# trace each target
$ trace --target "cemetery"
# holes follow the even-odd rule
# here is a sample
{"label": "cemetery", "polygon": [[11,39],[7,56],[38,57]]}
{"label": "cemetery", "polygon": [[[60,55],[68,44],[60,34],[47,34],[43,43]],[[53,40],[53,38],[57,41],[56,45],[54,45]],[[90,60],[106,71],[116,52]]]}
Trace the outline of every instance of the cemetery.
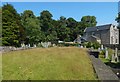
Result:
{"label": "cemetery", "polygon": [[[44,10],[40,12],[40,16],[35,16],[33,11],[31,10],[26,10],[21,13],[22,14],[17,13],[16,9],[10,4],[6,3],[8,4],[3,5],[1,9],[3,10],[2,21],[3,24],[2,29],[3,30],[2,34],[2,38],[0,38],[2,43],[0,46],[0,52],[2,52],[2,65],[2,70],[3,80],[109,80],[118,81],[120,78],[120,46],[119,42],[120,40],[119,25],[109,24],[96,26],[97,24],[96,17],[94,16],[83,16],[80,21],[78,21],[71,17],[67,18],[63,16],[60,16],[59,20],[53,19],[53,15],[48,10]],[[117,21],[120,25],[120,12],[118,15]]]}

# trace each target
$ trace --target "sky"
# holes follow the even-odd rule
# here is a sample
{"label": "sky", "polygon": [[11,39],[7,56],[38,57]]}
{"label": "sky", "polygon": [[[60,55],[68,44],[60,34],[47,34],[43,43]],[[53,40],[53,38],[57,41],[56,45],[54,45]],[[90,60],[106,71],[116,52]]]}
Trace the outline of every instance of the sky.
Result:
{"label": "sky", "polygon": [[[36,16],[40,16],[40,12],[42,12],[44,10],[48,10],[53,15],[53,19],[54,19],[58,20],[60,16],[63,16],[67,18],[71,17],[78,21],[80,21],[83,15],[84,16],[88,16],[86,15],[95,16],[96,18],[98,19],[96,19],[98,23],[96,24],[98,25],[111,24],[109,23],[116,24],[115,18],[117,17],[118,9],[118,2],[7,2],[11,4],[12,4],[17,11],[19,13],[21,13],[25,10],[32,10]],[[4,2],[1,4],[5,4],[5,2]]]}

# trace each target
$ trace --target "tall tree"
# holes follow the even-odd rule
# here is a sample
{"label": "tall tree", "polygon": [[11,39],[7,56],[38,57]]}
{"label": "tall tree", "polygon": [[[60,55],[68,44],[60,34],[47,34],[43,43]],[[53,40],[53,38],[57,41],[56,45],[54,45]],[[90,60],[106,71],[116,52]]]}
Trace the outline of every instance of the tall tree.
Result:
{"label": "tall tree", "polygon": [[77,29],[77,21],[73,18],[71,17],[67,19],[67,28],[71,29],[70,30],[69,37],[70,37],[70,41],[74,41],[78,33],[77,31],[79,31],[78,27]]}
{"label": "tall tree", "polygon": [[20,16],[12,5],[8,4],[4,4],[6,5],[3,5],[2,10],[2,44],[6,46],[19,46],[20,41],[19,40],[20,36],[20,32],[19,29],[21,28],[20,24],[21,26],[20,22],[21,24],[20,20]]}
{"label": "tall tree", "polygon": [[25,10],[21,15],[22,19],[23,20],[21,20],[23,25],[25,29],[26,42],[27,44],[30,43],[32,45],[39,42],[40,40],[41,42],[41,37],[42,39],[41,34],[41,29],[39,21],[37,18],[36,16],[35,18],[35,16],[31,10]]}
{"label": "tall tree", "polygon": [[83,16],[81,19],[81,23],[84,24],[85,27],[92,27],[96,26],[97,23],[96,18],[95,16]]}
{"label": "tall tree", "polygon": [[49,11],[45,10],[41,12],[40,15],[39,19],[41,24],[41,29],[44,34],[43,42],[44,41],[53,41],[57,39],[57,34],[54,26],[53,23],[52,15]]}
{"label": "tall tree", "polygon": [[70,41],[70,28],[67,28],[67,21],[65,17],[63,16],[61,16],[60,19],[59,21],[58,19],[59,25],[57,29],[57,33],[59,40],[66,41]]}

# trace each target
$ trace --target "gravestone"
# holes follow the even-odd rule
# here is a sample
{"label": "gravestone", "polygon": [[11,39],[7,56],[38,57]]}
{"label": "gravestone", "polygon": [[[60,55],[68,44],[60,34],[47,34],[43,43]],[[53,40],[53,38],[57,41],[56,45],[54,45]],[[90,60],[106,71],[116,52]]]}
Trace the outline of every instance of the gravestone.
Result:
{"label": "gravestone", "polygon": [[30,44],[28,44],[29,49],[30,48]]}
{"label": "gravestone", "polygon": [[36,44],[34,44],[35,49],[36,48]]}
{"label": "gravestone", "polygon": [[101,50],[105,49],[104,48],[102,44],[101,46]]}
{"label": "gravestone", "polygon": [[102,49],[98,48],[98,52],[99,51]]}
{"label": "gravestone", "polygon": [[105,59],[109,59],[108,52],[107,48],[105,51]]}
{"label": "gravestone", "polygon": [[28,45],[25,45],[25,48],[28,48]]}
{"label": "gravestone", "polygon": [[80,48],[83,48],[83,46],[80,46]]}
{"label": "gravestone", "polygon": [[113,53],[112,56],[111,62],[115,62],[115,57]]}
{"label": "gravestone", "polygon": [[92,51],[94,48],[95,47],[91,47]]}
{"label": "gravestone", "polygon": [[21,45],[22,48],[25,48],[25,44],[23,42]]}
{"label": "gravestone", "polygon": [[119,57],[118,56],[118,48],[115,48],[115,58]]}
{"label": "gravestone", "polygon": [[118,48],[115,48],[115,56],[116,62],[119,62],[118,53]]}

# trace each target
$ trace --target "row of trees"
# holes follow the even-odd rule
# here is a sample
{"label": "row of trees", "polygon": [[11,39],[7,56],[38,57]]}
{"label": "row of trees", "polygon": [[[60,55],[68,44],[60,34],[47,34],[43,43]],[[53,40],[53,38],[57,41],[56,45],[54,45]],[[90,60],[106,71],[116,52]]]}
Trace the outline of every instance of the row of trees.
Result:
{"label": "row of trees", "polygon": [[52,42],[60,40],[63,41],[74,41],[74,40],[77,36],[78,35],[82,35],[85,28],[87,27],[91,27],[96,26],[97,22],[96,21],[96,17],[94,16],[84,16],[82,17],[80,22],[75,20],[76,19],[72,18],[73,17],[67,18],[63,16],[61,16],[59,20],[55,20],[52,18],[53,16],[49,11],[45,10],[40,13],[40,16],[36,17],[32,11],[30,10],[25,10],[23,13],[19,14],[17,12],[14,7],[10,4],[4,4],[2,8],[2,44],[6,46],[21,46],[19,45],[23,42],[27,44],[30,43],[32,46],[32,44],[36,44],[42,41],[44,42],[47,41],[52,41]]}

